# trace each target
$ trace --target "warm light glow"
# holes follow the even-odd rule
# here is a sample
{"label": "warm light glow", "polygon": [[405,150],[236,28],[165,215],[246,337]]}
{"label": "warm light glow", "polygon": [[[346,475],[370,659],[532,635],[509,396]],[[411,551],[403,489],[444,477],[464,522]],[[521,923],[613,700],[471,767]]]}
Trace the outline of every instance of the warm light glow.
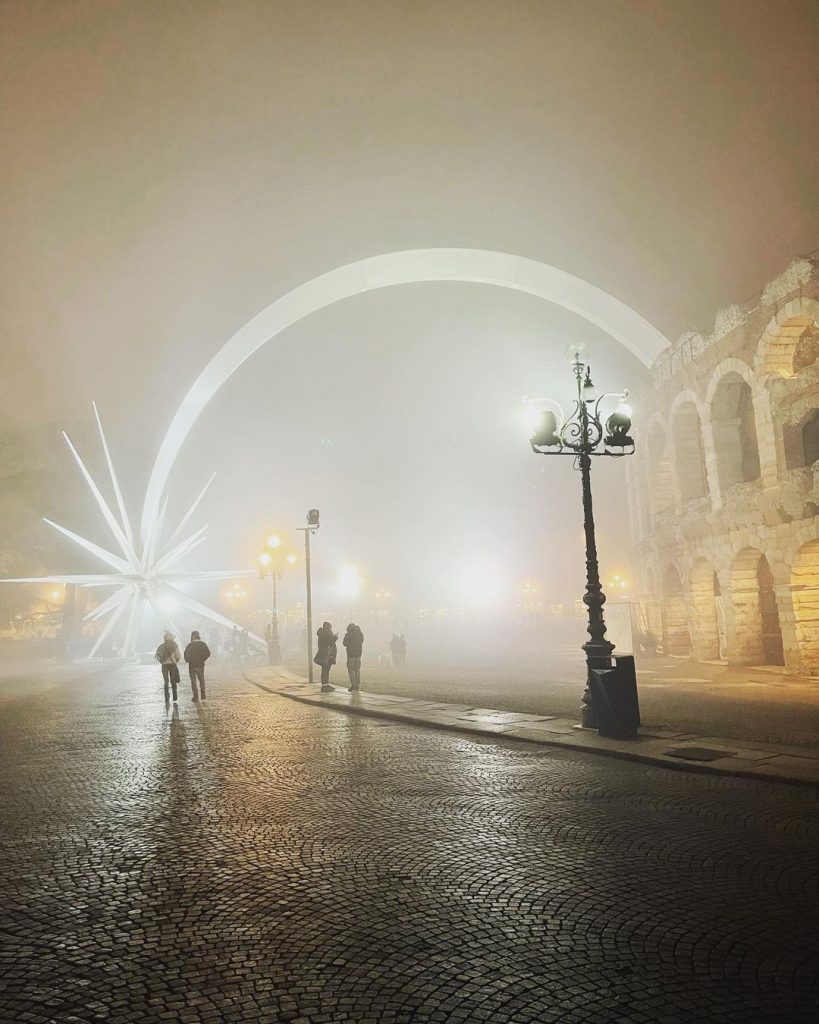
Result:
{"label": "warm light glow", "polygon": [[281,546],[281,540],[279,536],[274,534],[272,534],[267,537],[266,544],[268,548],[275,549]]}
{"label": "warm light glow", "polygon": [[262,568],[268,568],[272,561],[272,557],[269,552],[266,551],[261,553],[259,557],[259,563]]}
{"label": "warm light glow", "polygon": [[59,601],[62,596],[62,592],[58,589],[53,589],[50,593],[50,597],[53,602]]}
{"label": "warm light glow", "polygon": [[297,562],[297,556],[293,554],[289,554],[286,558],[287,563],[294,566]]}
{"label": "warm light glow", "polygon": [[340,570],[337,588],[337,592],[341,597],[350,598],[358,597],[361,591],[362,581],[357,569],[351,566],[345,566]]}

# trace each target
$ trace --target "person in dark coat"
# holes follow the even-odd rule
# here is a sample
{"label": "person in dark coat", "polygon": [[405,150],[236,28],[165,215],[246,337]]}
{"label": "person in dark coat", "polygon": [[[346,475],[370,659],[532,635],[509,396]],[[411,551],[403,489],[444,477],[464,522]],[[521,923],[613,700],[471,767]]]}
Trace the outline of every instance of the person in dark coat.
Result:
{"label": "person in dark coat", "polygon": [[[184,658],[188,665],[191,684],[193,701],[197,702],[200,694],[203,702],[206,698],[204,669],[205,663],[212,654],[207,644],[201,639],[198,631],[192,631],[191,636],[191,642],[185,647]],[[199,684],[199,693],[197,693],[197,680]]]}
{"label": "person in dark coat", "polygon": [[360,672],[364,638],[363,632],[357,624],[349,623],[343,642],[347,653],[347,665],[350,684],[349,690],[352,692],[360,690]]}
{"label": "person in dark coat", "polygon": [[322,690],[332,689],[329,682],[330,669],[337,661],[337,643],[338,635],[333,633],[331,624],[326,620],[317,632],[317,651],[314,661],[321,666],[321,682]]}
{"label": "person in dark coat", "polygon": [[180,660],[180,650],[170,631],[164,633],[163,641],[155,652],[155,659],[160,662],[161,666],[164,685],[164,690],[166,705],[170,703],[169,685],[172,690],[174,704],[178,702],[178,685],[180,678],[178,664]]}

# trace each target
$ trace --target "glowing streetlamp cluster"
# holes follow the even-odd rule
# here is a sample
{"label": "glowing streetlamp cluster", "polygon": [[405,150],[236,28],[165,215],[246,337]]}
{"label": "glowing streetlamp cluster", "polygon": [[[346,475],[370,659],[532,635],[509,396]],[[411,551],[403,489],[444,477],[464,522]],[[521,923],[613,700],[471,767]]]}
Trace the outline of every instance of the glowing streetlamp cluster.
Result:
{"label": "glowing streetlamp cluster", "polygon": [[[266,638],[269,664],[274,665],[281,664],[281,653],[278,623],[278,582],[282,577],[283,573],[282,556],[282,539],[277,533],[270,533],[266,538],[264,547],[259,556],[259,579],[269,577],[273,580],[273,603],[271,619],[266,628]],[[284,556],[283,562],[291,566],[296,565],[297,559],[294,553],[289,553]]]}

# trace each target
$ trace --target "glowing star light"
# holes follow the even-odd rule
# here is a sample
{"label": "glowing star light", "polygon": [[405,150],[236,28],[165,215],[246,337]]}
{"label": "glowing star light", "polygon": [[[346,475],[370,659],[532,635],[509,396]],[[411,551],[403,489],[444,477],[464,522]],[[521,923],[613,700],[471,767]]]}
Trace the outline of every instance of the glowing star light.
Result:
{"label": "glowing star light", "polygon": [[61,575],[7,580],[2,582],[76,584],[86,587],[115,587],[115,591],[84,617],[95,622],[107,616],[107,622],[87,657],[94,658],[118,626],[124,637],[120,651],[123,658],[134,654],[141,619],[146,606],[152,607],[165,628],[179,634],[171,616],[173,610],[183,607],[201,617],[231,628],[236,624],[226,617],[202,604],[179,589],[178,584],[232,579],[254,575],[254,570],[187,572],[173,572],[174,566],[205,539],[206,526],[181,539],[184,530],[214,479],[213,474],[165,542],[161,541],[168,501],[163,499],[160,510],[149,520],[141,542],[134,535],[97,408],[93,403],[93,409],[119,515],[115,515],[67,434],[63,431],[63,436],[115,540],[119,553],[115,553],[48,519],[43,519],[46,523],[100,560],[110,571],[98,574]]}

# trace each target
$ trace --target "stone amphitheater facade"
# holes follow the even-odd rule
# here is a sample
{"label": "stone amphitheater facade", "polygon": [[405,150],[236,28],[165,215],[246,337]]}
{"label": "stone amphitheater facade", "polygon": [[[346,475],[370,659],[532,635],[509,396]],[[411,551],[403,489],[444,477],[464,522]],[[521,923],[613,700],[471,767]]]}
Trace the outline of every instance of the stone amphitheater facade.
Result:
{"label": "stone amphitheater facade", "polygon": [[641,628],[661,639],[664,653],[738,665],[779,665],[799,674],[819,676],[819,299],[819,260],[799,259],[767,286],[755,304],[720,311],[712,335],[686,334],[651,369],[651,387],[637,401],[641,428],[629,486]]}

